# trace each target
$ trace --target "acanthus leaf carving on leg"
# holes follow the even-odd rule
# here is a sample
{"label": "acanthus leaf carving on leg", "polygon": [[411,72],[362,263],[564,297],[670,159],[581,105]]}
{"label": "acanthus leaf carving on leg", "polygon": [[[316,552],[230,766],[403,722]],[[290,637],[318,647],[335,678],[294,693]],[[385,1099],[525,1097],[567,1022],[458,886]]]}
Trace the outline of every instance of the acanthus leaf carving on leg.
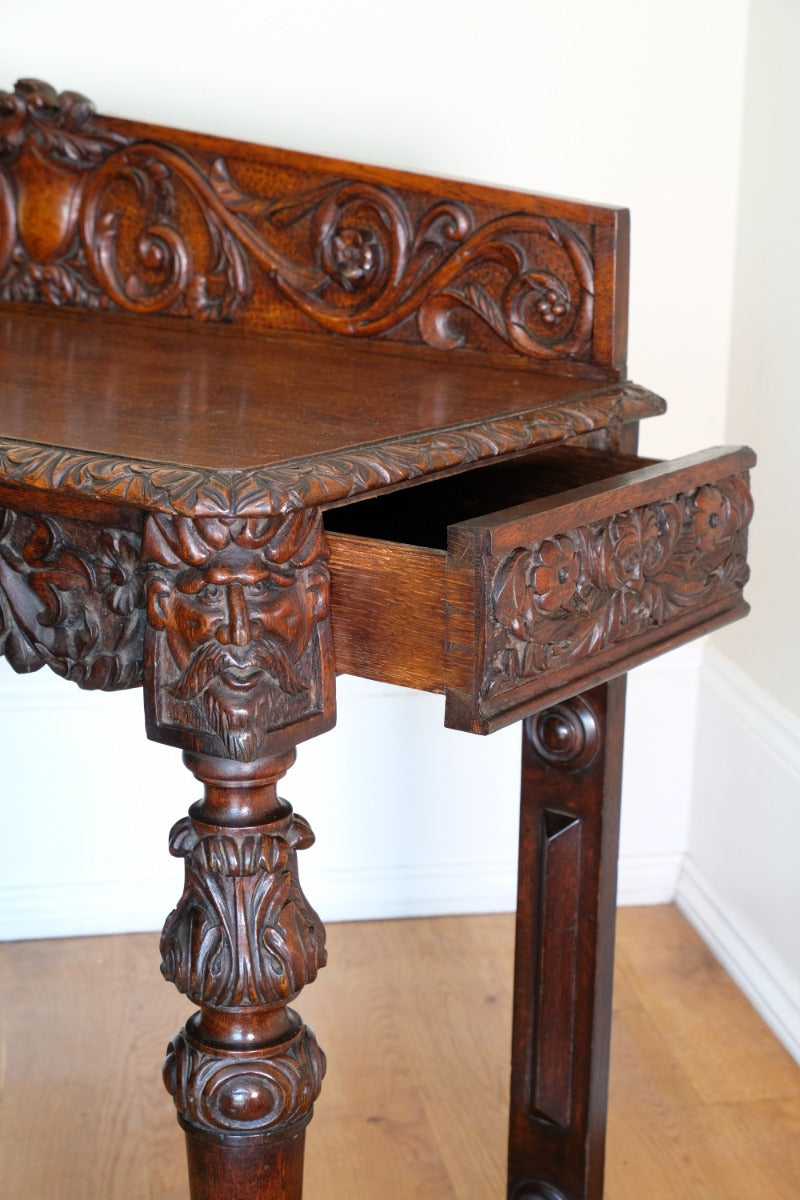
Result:
{"label": "acanthus leaf carving on leg", "polygon": [[171,853],[185,859],[186,881],[183,896],[164,927],[161,944],[163,976],[196,1003],[227,1007],[267,1005],[292,999],[326,962],[324,931],[319,918],[302,892],[298,879],[296,851],[313,843],[313,834],[304,819],[291,814],[257,830],[214,830],[185,817],[173,830],[170,841]]}
{"label": "acanthus leaf carving on leg", "polygon": [[263,1197],[272,1193],[244,1184],[252,1151],[262,1172],[288,1170],[298,1186],[286,1189],[287,1200],[300,1200],[303,1130],[311,1116],[325,1070],[325,1058],[313,1033],[287,1005],[326,962],[324,927],[299,887],[296,852],[314,843],[310,827],[277,795],[277,782],[295,759],[293,751],[248,762],[186,752],[183,759],[204,786],[204,796],[173,829],[169,849],[185,861],[185,885],[180,901],[165,925],[161,943],[164,975],[200,1007],[169,1045],[164,1066],[164,1081],[174,1100],[185,1133],[194,1195],[204,1196],[209,1157],[216,1158],[224,1194]]}

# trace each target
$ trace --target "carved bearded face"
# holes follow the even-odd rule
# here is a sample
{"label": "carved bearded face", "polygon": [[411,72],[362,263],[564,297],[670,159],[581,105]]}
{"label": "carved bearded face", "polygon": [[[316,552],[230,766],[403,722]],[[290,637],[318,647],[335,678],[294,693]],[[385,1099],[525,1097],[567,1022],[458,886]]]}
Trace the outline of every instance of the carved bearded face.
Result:
{"label": "carved bearded face", "polygon": [[[162,545],[159,560],[170,559],[170,570],[154,570],[148,584],[148,621],[153,628],[163,633],[169,662],[162,652],[162,704],[172,721],[219,735],[231,756],[250,759],[257,755],[265,733],[298,717],[311,701],[312,672],[308,660],[316,623],[327,614],[327,579],[319,530],[311,527],[306,513],[265,521],[208,519],[171,525],[169,554]],[[163,536],[166,524],[161,520],[158,530]]]}

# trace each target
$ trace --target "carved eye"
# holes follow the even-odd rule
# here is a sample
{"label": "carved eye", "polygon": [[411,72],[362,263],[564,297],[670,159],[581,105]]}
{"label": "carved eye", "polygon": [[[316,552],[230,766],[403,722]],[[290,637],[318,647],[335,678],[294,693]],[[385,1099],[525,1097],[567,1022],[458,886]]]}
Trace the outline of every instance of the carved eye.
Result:
{"label": "carved eye", "polygon": [[267,579],[261,579],[255,581],[249,585],[247,590],[254,596],[261,596],[266,594],[270,589],[270,581]]}
{"label": "carved eye", "polygon": [[197,600],[202,604],[210,607],[218,604],[222,596],[222,590],[217,584],[206,584],[197,592]]}
{"label": "carved eye", "polygon": [[292,573],[284,574],[278,571],[274,571],[270,573],[269,577],[255,582],[252,586],[252,590],[257,594],[261,594],[291,587],[296,580],[296,576]]}

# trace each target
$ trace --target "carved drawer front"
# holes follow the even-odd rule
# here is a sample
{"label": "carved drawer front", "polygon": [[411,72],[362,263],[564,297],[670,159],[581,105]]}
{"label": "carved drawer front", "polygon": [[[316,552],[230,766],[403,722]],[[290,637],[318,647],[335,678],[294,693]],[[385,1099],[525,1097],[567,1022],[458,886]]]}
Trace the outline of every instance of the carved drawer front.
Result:
{"label": "carved drawer front", "polygon": [[564,448],[484,468],[326,513],[332,572],[332,611],[337,670],[446,693],[446,725],[483,734],[613,676],[746,613],[742,590],[747,578],[746,533],[752,510],[747,471],[756,461],[750,449],[714,449],[667,463],[585,449]]}

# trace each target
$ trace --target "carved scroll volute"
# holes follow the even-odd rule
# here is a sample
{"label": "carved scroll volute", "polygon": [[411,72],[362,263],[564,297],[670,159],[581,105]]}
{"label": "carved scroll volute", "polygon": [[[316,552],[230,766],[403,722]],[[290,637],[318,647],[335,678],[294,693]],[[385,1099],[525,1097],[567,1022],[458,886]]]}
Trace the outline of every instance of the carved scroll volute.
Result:
{"label": "carved scroll volute", "polygon": [[334,661],[329,616],[327,554],[318,509],[267,518],[198,518],[151,516],[147,520],[142,550],[147,569],[147,629],[145,637],[145,708],[149,737],[196,752],[248,762],[277,753],[332,727],[335,721]]}

